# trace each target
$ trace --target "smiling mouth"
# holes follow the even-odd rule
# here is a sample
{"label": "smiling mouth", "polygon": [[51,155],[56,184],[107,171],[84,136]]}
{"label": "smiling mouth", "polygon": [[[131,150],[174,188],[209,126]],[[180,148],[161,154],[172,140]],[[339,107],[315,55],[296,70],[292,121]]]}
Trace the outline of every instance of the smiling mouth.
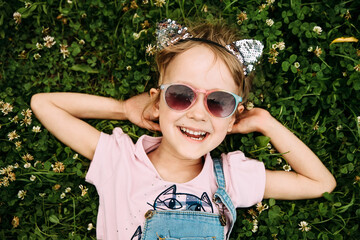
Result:
{"label": "smiling mouth", "polygon": [[204,139],[208,134],[207,132],[201,131],[195,131],[188,129],[184,127],[180,127],[180,131],[187,137],[192,139],[193,140],[200,141]]}

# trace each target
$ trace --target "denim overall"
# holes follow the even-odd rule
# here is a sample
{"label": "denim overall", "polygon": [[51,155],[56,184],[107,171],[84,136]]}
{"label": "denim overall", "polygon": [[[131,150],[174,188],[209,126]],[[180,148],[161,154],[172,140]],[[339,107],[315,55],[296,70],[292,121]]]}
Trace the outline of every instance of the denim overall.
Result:
{"label": "denim overall", "polygon": [[[216,240],[223,240],[228,238],[236,219],[236,210],[229,196],[225,190],[225,182],[221,160],[219,159],[214,159],[214,169],[218,188],[213,197],[213,202],[219,207],[219,214],[195,211],[181,211],[167,210],[163,211],[149,210],[145,215],[146,220],[141,238],[141,240]],[[224,238],[224,226],[226,225],[225,208],[230,212],[231,218],[230,229]]]}

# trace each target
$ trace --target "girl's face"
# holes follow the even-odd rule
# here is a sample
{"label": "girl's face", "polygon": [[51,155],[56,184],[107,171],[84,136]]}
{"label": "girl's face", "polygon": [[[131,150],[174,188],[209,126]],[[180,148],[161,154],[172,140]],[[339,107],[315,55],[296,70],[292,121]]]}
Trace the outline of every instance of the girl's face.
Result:
{"label": "girl's face", "polygon": [[[211,116],[204,104],[204,94],[199,92],[195,102],[189,109],[182,111],[176,111],[168,107],[164,99],[164,91],[161,89],[161,93],[160,101],[156,107],[156,111],[159,117],[160,126],[163,137],[159,150],[164,150],[180,159],[198,159],[218,146],[224,139],[228,132],[232,129],[235,119],[234,115],[227,118],[219,118]],[[182,83],[190,86],[196,89],[207,90],[220,89],[232,92],[237,94],[237,87],[229,70],[225,63],[219,58],[215,59],[214,53],[208,48],[202,45],[198,45],[176,56],[169,64],[165,72],[163,84],[178,83]]]}

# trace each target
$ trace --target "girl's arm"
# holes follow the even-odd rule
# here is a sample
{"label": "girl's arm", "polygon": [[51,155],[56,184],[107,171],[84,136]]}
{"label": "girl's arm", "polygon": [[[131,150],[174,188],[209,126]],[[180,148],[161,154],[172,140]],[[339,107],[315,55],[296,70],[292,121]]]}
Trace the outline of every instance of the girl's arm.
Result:
{"label": "girl's arm", "polygon": [[287,172],[283,171],[274,171],[266,170],[266,181],[264,198],[287,199],[287,200],[302,199],[321,197],[324,192],[330,192],[336,187],[336,182],[333,176],[314,153],[299,139],[295,135],[269,114],[266,110],[255,108],[243,114],[238,123],[234,125],[233,132],[246,133],[257,131],[271,138],[272,145],[281,153],[285,153],[283,156],[294,171]]}
{"label": "girl's arm", "polygon": [[33,96],[31,100],[31,107],[36,116],[49,131],[62,142],[85,157],[91,160],[93,157],[98,140],[100,136],[100,132],[96,129],[80,119],[105,119],[130,120],[137,125],[157,130],[157,125],[141,117],[146,103],[151,99],[147,94],[142,94],[129,99],[128,101],[120,101],[110,98],[78,93],[41,93]]}

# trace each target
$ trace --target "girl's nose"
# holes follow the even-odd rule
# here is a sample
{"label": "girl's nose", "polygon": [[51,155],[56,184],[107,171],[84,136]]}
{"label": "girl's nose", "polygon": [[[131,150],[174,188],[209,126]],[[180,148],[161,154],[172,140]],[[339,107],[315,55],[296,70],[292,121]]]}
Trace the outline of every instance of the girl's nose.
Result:
{"label": "girl's nose", "polygon": [[203,94],[199,94],[197,98],[195,103],[192,105],[190,109],[188,109],[186,114],[188,118],[193,119],[197,121],[205,121],[208,116],[208,113],[205,107]]}

